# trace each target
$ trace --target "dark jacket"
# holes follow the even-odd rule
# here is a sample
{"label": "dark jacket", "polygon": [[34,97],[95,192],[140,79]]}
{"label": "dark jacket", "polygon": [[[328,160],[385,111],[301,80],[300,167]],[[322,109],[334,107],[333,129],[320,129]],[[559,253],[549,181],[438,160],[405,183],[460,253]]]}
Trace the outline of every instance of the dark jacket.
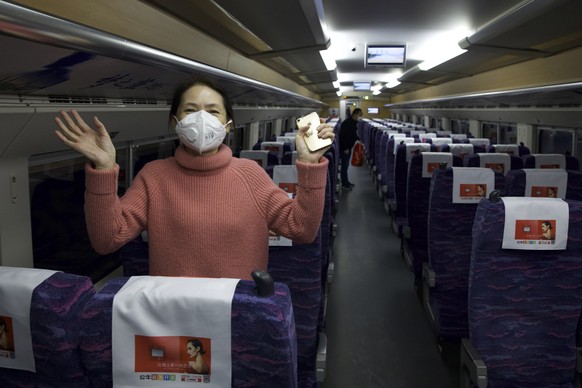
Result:
{"label": "dark jacket", "polygon": [[344,151],[347,149],[351,149],[359,138],[357,134],[357,121],[350,117],[345,120],[342,124],[340,129],[339,138],[339,143],[340,151]]}

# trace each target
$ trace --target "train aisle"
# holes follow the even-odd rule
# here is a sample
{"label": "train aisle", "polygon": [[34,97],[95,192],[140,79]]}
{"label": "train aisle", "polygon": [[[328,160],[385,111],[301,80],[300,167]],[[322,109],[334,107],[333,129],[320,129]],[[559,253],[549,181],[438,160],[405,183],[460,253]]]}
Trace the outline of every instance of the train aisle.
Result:
{"label": "train aisle", "polygon": [[444,365],[436,348],[436,340],[422,306],[413,288],[413,274],[407,268],[400,254],[400,240],[390,230],[390,219],[376,193],[367,167],[356,168],[350,167],[350,180],[356,185],[352,191],[342,191],[337,216],[338,232],[334,244],[335,274],[329,296],[326,329],[328,341],[326,377],[325,382],[320,384],[320,388],[414,388],[418,387],[455,388],[459,386],[458,370]]}

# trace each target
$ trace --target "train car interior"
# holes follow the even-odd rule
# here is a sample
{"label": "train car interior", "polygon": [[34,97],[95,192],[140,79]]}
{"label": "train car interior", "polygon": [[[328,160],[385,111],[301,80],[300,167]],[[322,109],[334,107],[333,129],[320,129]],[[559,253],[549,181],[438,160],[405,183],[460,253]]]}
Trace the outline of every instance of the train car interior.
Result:
{"label": "train car interior", "polygon": [[[0,387],[89,387],[205,384],[216,387],[370,388],[399,387],[582,387],[582,261],[579,233],[582,210],[582,9],[581,0],[450,0],[438,1],[256,0],[58,0],[0,0],[0,188]],[[93,247],[85,216],[87,159],[58,139],[55,116],[75,109],[91,126],[95,115],[104,123],[115,148],[118,172],[117,195],[124,196],[146,163],[173,157],[181,144],[169,113],[175,87],[196,76],[221,85],[233,102],[233,124],[224,141],[235,158],[254,160],[291,199],[300,191],[298,119],[315,111],[333,130],[335,139],[324,155],[328,165],[322,221],[314,241],[301,244],[274,233],[269,236],[268,268],[258,269],[243,280],[150,276],[148,229],[113,253],[99,254]],[[357,123],[357,147],[342,151],[339,139],[356,108],[363,116]],[[182,318],[196,315],[209,331],[195,340]],[[208,290],[209,299],[190,294],[192,287]],[[363,163],[354,162],[355,150],[361,146]],[[185,354],[207,363],[182,361]],[[342,182],[342,164],[352,185]]]}

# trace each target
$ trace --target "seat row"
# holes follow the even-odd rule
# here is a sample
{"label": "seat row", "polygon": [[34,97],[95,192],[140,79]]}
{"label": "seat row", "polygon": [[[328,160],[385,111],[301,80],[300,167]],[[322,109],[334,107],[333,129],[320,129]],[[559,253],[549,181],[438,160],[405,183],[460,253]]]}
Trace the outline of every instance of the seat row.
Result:
{"label": "seat row", "polygon": [[[203,371],[189,370],[186,352],[186,341],[191,342],[192,332],[174,332],[171,336],[157,328],[151,320],[144,322],[135,309],[135,321],[144,329],[127,338],[129,352],[136,355],[128,361],[132,368],[120,372],[114,362],[115,333],[116,327],[112,322],[114,314],[114,301],[126,284],[134,280],[153,282],[155,290],[159,277],[117,278],[108,282],[97,293],[88,277],[39,269],[0,267],[0,287],[3,300],[0,310],[0,326],[4,342],[0,341],[0,382],[4,387],[111,387],[114,383],[114,372],[135,379],[135,387],[142,380],[185,381],[213,381],[226,373],[232,386],[297,386],[296,334],[290,291],[286,285],[273,282],[267,273],[254,273],[257,282],[243,280],[237,281],[231,300],[229,331],[223,335],[229,340],[231,364],[223,369],[217,364],[213,367],[214,355],[206,358],[207,368]],[[184,306],[175,315],[185,322],[195,322],[193,312],[199,304],[197,298],[207,298],[212,295],[197,295],[191,292],[193,286],[187,289],[194,301],[184,302],[184,296],[170,288],[168,292],[129,294],[130,300],[145,296],[149,304],[144,308],[153,314],[164,306],[155,302],[162,296]],[[218,338],[206,338],[206,353],[219,352]],[[178,321],[161,316],[164,326],[172,327]],[[183,355],[178,355],[176,349],[183,350]],[[198,280],[182,278],[185,282]],[[171,345],[173,339],[181,344]],[[139,347],[145,340],[146,348]],[[21,303],[12,303],[8,300],[17,300]]]}
{"label": "seat row", "polygon": [[[574,386],[581,372],[582,320],[582,259],[579,255],[579,216],[582,208],[579,171],[564,170],[564,156],[551,156],[552,162],[540,154],[511,158],[504,163],[487,160],[493,164],[484,168],[483,161],[489,155],[477,154],[465,155],[462,164],[451,154],[425,152],[411,154],[405,151],[409,163],[399,167],[406,175],[405,186],[407,222],[401,234],[403,243],[409,247],[416,285],[446,361],[461,365],[461,386],[497,387]],[[515,217],[514,201],[537,210],[533,217],[520,210]],[[556,249],[543,249],[556,246],[558,230],[562,230],[561,241],[564,245]],[[552,209],[556,202],[567,209],[557,212]],[[508,235],[513,238],[513,246],[504,245]],[[434,170],[429,174],[428,167],[431,163]],[[490,200],[482,199],[494,192]],[[527,198],[523,196],[560,198]],[[558,169],[545,171],[541,167]]]}

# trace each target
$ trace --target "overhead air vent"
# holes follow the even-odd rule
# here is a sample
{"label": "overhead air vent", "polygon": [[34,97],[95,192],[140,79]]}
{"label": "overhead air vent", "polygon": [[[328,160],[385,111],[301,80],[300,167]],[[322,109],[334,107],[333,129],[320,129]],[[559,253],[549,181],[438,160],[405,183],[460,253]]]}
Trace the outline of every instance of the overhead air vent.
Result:
{"label": "overhead air vent", "polygon": [[126,105],[156,105],[158,104],[157,100],[153,99],[135,98],[124,98],[123,100],[122,98],[122,103]]}
{"label": "overhead air vent", "polygon": [[48,97],[49,103],[60,104],[107,104],[108,102],[107,98],[99,97],[70,96],[61,96],[49,95]]}

